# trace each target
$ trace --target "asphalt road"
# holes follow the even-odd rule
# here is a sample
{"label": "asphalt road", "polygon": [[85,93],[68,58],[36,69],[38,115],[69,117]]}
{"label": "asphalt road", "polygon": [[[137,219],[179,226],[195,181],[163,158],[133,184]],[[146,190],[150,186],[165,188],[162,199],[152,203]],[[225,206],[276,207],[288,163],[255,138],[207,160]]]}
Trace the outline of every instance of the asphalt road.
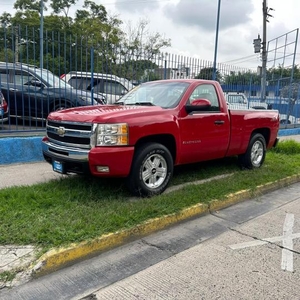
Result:
{"label": "asphalt road", "polygon": [[21,286],[0,293],[1,300],[36,299],[40,300],[49,299],[154,299],[299,299],[300,287],[300,182],[284,188],[254,199],[245,201],[220,211],[187,221],[162,231],[132,242],[54,273],[41,277]]}

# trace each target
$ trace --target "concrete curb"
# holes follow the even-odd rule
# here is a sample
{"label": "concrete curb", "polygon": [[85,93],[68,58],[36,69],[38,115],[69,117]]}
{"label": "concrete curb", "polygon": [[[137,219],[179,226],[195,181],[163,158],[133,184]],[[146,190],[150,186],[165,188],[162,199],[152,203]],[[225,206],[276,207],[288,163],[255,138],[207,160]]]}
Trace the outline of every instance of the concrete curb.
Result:
{"label": "concrete curb", "polygon": [[94,240],[87,241],[77,244],[73,244],[67,248],[52,249],[41,257],[32,269],[32,275],[38,277],[53,272],[76,262],[116,247],[121,245],[127,242],[155,232],[185,220],[225,208],[244,200],[253,198],[300,181],[300,174],[297,174],[274,182],[259,186],[254,190],[250,189],[241,191],[227,196],[226,199],[212,201],[210,204],[202,204],[200,203],[174,214],[164,216],[159,218],[151,219],[142,224],[136,226],[136,227],[104,235]]}
{"label": "concrete curb", "polygon": [[39,137],[10,137],[0,138],[0,154],[1,152],[0,161],[0,165],[3,165],[16,163],[31,162],[41,161],[44,159],[42,153],[41,143],[42,137],[38,136]]}

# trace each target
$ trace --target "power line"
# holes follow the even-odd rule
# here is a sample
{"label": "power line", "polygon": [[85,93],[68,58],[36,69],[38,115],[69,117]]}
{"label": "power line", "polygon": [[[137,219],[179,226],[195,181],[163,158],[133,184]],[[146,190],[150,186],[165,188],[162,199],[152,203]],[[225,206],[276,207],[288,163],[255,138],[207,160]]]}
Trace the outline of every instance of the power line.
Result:
{"label": "power line", "polygon": [[255,59],[253,58],[257,58],[257,55],[253,54],[248,56],[247,56],[231,60],[223,62],[221,63],[229,63],[238,61],[250,58]]}

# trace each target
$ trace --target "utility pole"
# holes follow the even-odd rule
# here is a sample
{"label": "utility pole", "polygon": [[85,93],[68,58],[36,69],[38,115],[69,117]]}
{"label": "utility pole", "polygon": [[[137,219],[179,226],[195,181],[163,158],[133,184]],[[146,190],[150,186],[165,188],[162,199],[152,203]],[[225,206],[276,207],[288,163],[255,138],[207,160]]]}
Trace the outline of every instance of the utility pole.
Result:
{"label": "utility pole", "polygon": [[267,5],[266,1],[268,0],[263,0],[263,9],[262,7],[263,13],[263,31],[262,50],[262,69],[261,88],[261,101],[264,102],[265,102],[266,98],[266,75],[267,55],[266,45],[267,35],[266,25],[267,21]]}
{"label": "utility pole", "polygon": [[261,88],[261,101],[265,103],[266,97],[266,80],[267,54],[267,28],[268,17],[273,17],[269,13],[270,10],[273,10],[272,8],[269,9],[267,6],[267,0],[263,0],[263,5],[262,9],[263,13],[263,31],[262,50],[262,69]]}
{"label": "utility pole", "polygon": [[217,68],[216,70],[217,61],[217,57],[218,39],[219,28],[220,12],[221,0],[218,0],[217,20],[216,28],[215,45],[214,55],[213,70],[213,80],[216,80]]}
{"label": "utility pole", "polygon": [[44,4],[43,0],[41,0],[40,5],[40,68],[43,69],[43,33],[44,23],[43,25],[44,20],[43,16]]}

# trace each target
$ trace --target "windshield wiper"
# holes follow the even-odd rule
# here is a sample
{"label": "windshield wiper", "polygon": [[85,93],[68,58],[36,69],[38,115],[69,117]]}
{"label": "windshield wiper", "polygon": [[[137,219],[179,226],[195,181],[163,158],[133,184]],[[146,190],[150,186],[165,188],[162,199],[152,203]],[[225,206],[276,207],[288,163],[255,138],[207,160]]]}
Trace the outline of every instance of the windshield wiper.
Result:
{"label": "windshield wiper", "polygon": [[114,103],[117,105],[134,105],[149,106],[154,106],[156,105],[151,102],[136,102],[132,103],[134,102],[130,103],[131,102],[127,103],[126,101],[119,101]]}
{"label": "windshield wiper", "polygon": [[134,103],[133,104],[133,105],[137,105],[150,106],[154,106],[156,105],[151,102],[136,102]]}

